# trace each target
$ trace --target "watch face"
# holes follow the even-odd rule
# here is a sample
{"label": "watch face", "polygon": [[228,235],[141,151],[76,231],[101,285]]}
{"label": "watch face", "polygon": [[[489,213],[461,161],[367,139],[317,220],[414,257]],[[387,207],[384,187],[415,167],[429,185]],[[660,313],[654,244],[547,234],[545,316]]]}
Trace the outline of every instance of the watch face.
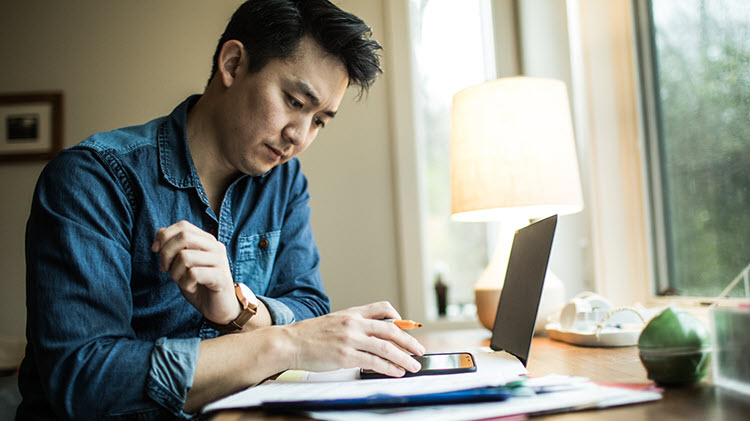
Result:
{"label": "watch face", "polygon": [[240,283],[236,283],[239,286],[238,297],[239,300],[239,294],[241,294],[245,301],[243,305],[246,307],[249,307],[256,310],[258,304],[258,300],[254,293],[250,289],[247,285]]}

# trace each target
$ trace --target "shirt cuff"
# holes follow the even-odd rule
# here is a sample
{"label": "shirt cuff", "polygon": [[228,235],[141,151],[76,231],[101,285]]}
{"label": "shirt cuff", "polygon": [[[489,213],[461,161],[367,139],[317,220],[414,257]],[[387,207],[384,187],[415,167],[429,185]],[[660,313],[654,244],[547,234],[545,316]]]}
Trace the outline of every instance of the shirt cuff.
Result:
{"label": "shirt cuff", "polygon": [[200,338],[170,339],[162,337],[157,340],[151,355],[151,366],[147,383],[147,393],[151,398],[175,415],[182,418],[189,418],[190,416],[182,411],[188,390],[192,387],[199,351]]}
{"label": "shirt cuff", "polygon": [[260,296],[256,297],[265,304],[269,312],[274,325],[286,325],[295,322],[295,316],[291,309],[280,301],[276,299]]}

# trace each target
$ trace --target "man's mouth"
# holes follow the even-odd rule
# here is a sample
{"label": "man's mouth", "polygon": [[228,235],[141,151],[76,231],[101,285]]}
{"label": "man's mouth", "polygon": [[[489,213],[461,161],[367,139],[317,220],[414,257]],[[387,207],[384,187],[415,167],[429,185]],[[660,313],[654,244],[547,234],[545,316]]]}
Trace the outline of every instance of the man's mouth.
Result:
{"label": "man's mouth", "polygon": [[267,147],[274,156],[278,159],[283,158],[284,154],[282,152],[275,148],[271,146],[266,144]]}

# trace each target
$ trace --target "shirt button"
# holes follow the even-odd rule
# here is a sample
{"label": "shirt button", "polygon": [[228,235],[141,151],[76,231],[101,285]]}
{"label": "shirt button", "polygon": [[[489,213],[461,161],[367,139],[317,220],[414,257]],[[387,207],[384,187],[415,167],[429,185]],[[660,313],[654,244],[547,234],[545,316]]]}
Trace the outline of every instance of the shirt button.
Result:
{"label": "shirt button", "polygon": [[266,249],[269,245],[268,239],[264,238],[259,241],[258,246],[261,249]]}
{"label": "shirt button", "polygon": [[217,235],[217,230],[215,228],[211,228],[213,229],[210,229],[209,233],[216,238],[218,238]]}

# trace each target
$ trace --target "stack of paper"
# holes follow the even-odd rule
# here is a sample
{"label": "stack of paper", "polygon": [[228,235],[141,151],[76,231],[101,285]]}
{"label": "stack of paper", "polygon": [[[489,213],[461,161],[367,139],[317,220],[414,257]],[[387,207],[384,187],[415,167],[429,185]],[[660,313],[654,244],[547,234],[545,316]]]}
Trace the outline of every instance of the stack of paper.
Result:
{"label": "stack of paper", "polygon": [[276,380],[253,387],[210,404],[204,408],[203,413],[235,408],[257,408],[301,412],[318,419],[338,420],[359,419],[378,419],[387,415],[389,419],[410,420],[470,420],[517,414],[525,414],[594,407],[602,407],[654,400],[661,398],[660,393],[637,391],[621,388],[600,386],[579,378],[555,375],[529,379],[524,376],[528,372],[515,357],[503,352],[492,352],[482,349],[473,351],[477,364],[477,372],[469,373],[401,378],[360,380],[356,368],[323,373],[287,372]]}

